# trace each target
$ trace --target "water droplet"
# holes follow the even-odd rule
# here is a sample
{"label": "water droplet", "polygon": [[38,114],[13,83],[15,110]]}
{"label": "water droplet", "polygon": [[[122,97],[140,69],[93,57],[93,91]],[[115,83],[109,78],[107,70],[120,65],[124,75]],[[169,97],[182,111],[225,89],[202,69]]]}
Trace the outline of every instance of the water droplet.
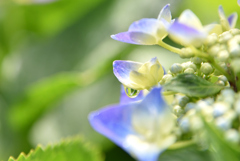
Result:
{"label": "water droplet", "polygon": [[131,98],[133,98],[137,97],[140,91],[141,90],[136,90],[131,88],[125,87],[124,87],[126,95]]}

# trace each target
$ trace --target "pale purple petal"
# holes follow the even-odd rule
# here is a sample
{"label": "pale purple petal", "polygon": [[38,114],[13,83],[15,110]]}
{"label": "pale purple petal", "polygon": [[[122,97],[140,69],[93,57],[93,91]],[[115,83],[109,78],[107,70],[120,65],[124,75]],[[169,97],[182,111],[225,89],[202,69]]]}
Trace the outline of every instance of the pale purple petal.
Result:
{"label": "pale purple petal", "polygon": [[237,2],[240,7],[240,0],[237,1]]}
{"label": "pale purple petal", "polygon": [[128,30],[130,32],[140,32],[149,34],[154,36],[156,35],[159,28],[161,24],[160,24],[161,22],[159,20],[151,18],[143,18],[143,19],[133,22],[130,26]]}
{"label": "pale purple petal", "polygon": [[139,44],[139,43],[132,40],[130,36],[130,33],[128,32],[121,32],[123,33],[119,33],[115,35],[111,35],[111,38],[115,40],[127,43],[134,44]]}
{"label": "pale purple petal", "polygon": [[207,33],[203,31],[199,30],[196,29],[188,26],[184,24],[180,23],[176,20],[175,21],[170,27],[168,30],[169,34],[172,39],[178,43],[179,43],[186,46],[190,45],[199,46],[203,43],[202,42],[206,39],[207,36]]}
{"label": "pale purple petal", "polygon": [[121,93],[120,100],[120,104],[127,104],[138,101],[142,100],[144,98],[144,94],[142,89],[137,96],[133,98],[130,98],[129,95],[128,97],[126,93],[123,85],[121,85]]}
{"label": "pale purple petal", "polygon": [[155,45],[157,42],[156,38],[151,35],[147,34],[148,33],[136,32],[121,32],[123,33],[119,33],[115,35],[111,35],[111,39],[112,37],[115,41],[116,40],[127,43],[141,45]]}
{"label": "pale purple petal", "polygon": [[134,61],[127,61],[117,60],[113,62],[113,70],[114,74],[121,83],[127,86],[128,86],[128,85],[133,83],[130,79],[129,75],[131,71],[137,71],[142,65],[142,63],[132,62]]}
{"label": "pale purple petal", "polygon": [[[153,116],[159,115],[163,115],[165,111],[169,110],[160,93],[161,88],[154,88],[143,100],[142,102],[136,103],[138,102],[128,104],[124,104],[110,106],[91,113],[89,116],[89,120],[93,128],[100,133],[104,135],[121,147],[125,150],[132,155],[136,156],[137,159],[141,161],[156,161],[160,153],[166,149],[156,149],[157,145],[153,142],[148,142],[144,140],[144,136],[136,132],[131,122],[132,116],[135,112],[139,113],[143,113],[148,116],[148,119],[152,119]],[[133,136],[140,139],[147,144],[150,148],[145,151],[142,151],[142,147],[140,146],[129,145],[127,140],[128,136]]]}
{"label": "pale purple petal", "polygon": [[170,8],[170,4],[168,4],[164,6],[160,12],[158,18],[158,20],[164,19],[170,23],[172,18]]}
{"label": "pale purple petal", "polygon": [[228,21],[230,28],[234,28],[236,24],[238,16],[237,13],[235,13],[231,14],[228,18]]}

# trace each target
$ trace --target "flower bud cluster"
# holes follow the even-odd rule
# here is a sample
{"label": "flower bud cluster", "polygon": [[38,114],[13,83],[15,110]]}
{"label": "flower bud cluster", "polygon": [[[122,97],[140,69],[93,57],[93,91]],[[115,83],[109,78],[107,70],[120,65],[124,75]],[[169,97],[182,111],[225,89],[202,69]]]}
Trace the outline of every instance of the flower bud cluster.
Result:
{"label": "flower bud cluster", "polygon": [[[192,57],[190,61],[185,62],[181,64],[179,63],[174,63],[170,68],[168,72],[163,77],[160,82],[161,85],[165,84],[171,81],[171,79],[178,75],[179,74],[185,73],[188,74],[194,74],[214,83],[224,86],[229,86],[229,83],[226,77],[213,68],[211,64],[207,62],[204,62],[201,58],[197,57]],[[227,69],[226,63],[220,63],[220,66],[225,69]],[[212,78],[215,78],[215,81],[212,80]]]}
{"label": "flower bud cluster", "polygon": [[[203,123],[201,117],[203,116],[207,122],[213,122],[217,128],[223,131],[226,140],[233,143],[240,144],[240,125],[238,120],[240,116],[240,93],[235,93],[232,89],[228,88],[230,89],[225,89],[221,91],[221,92],[215,99],[211,98],[203,99],[195,103],[191,102],[187,103],[184,108],[183,106],[181,109],[183,111],[181,116],[179,118],[179,125],[183,133],[193,132],[194,133],[198,131],[203,129]],[[173,106],[177,108],[177,105]]]}
{"label": "flower bud cluster", "polygon": [[218,35],[215,33],[212,34],[208,36],[204,44],[207,50],[207,54],[208,53],[219,61],[222,62],[228,62],[230,58],[233,58],[240,57],[240,30],[238,29],[231,29],[228,31],[226,31],[219,35]]}

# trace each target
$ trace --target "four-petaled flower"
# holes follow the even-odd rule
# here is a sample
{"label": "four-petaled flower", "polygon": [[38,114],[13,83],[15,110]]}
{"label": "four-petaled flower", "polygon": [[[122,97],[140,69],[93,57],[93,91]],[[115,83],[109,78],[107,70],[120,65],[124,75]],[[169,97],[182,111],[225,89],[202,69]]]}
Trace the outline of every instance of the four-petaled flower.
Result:
{"label": "four-petaled flower", "polygon": [[172,23],[171,17],[171,13],[169,8],[170,4],[167,4],[160,12],[158,19],[149,18],[145,18],[135,22],[131,24],[127,32],[124,32],[113,35],[110,37],[116,40],[124,42],[133,44],[146,45],[151,45],[158,44],[158,41],[160,41],[167,36],[167,26]]}
{"label": "four-petaled flower", "polygon": [[151,90],[149,94],[145,96],[145,97],[142,101],[132,102],[125,104],[112,105],[94,112],[89,115],[89,120],[93,128],[100,133],[104,135],[114,142],[126,151],[131,155],[141,161],[157,161],[159,154],[165,150],[176,141],[176,137],[173,133],[175,126],[176,121],[168,106],[163,99],[161,95],[161,88],[157,87]]}
{"label": "four-petaled flower", "polygon": [[158,58],[152,58],[151,60],[145,63],[140,63],[131,61],[127,61],[117,60],[113,62],[113,71],[115,75],[118,79],[124,86],[138,90],[149,89],[157,85],[162,78],[164,74],[164,70],[163,68],[157,59]]}

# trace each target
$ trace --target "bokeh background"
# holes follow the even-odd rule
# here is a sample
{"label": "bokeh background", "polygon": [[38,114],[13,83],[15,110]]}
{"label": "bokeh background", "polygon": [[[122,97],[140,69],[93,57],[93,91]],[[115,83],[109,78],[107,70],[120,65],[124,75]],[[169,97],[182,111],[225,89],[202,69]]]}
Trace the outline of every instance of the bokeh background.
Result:
{"label": "bokeh background", "polygon": [[[46,145],[50,143],[55,143],[66,137],[80,135],[101,149],[106,160],[123,161],[134,160],[107,139],[96,132],[90,127],[87,117],[90,112],[107,105],[117,103],[120,95],[120,84],[112,73],[112,61],[118,59],[145,62],[156,56],[166,70],[173,62],[182,62],[179,56],[158,46],[140,46],[121,43],[111,39],[109,35],[126,31],[131,23],[142,18],[156,18],[162,7],[170,2],[173,18],[178,17],[183,10],[190,9],[199,17],[203,24],[219,22],[218,13],[218,7],[221,3],[227,15],[237,11],[240,16],[240,8],[237,4],[237,0],[121,0],[0,0],[0,7],[0,160],[7,160],[10,155],[16,157],[23,151],[27,153],[38,144]],[[171,40],[166,37],[165,41],[172,44]],[[237,28],[240,25],[238,20]]]}

